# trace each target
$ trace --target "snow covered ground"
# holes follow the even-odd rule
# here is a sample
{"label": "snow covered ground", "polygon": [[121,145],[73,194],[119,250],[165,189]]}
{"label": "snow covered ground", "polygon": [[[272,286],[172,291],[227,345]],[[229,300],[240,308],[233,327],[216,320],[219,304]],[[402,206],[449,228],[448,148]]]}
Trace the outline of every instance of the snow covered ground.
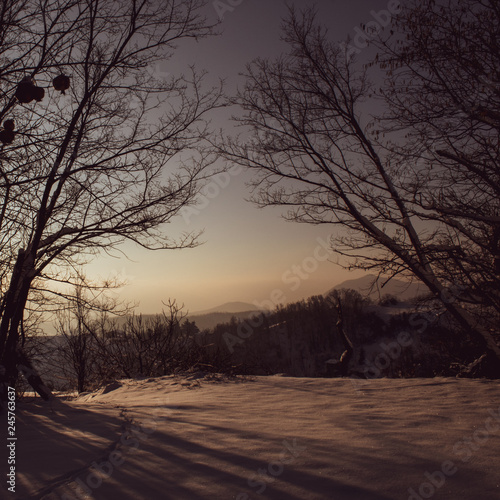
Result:
{"label": "snow covered ground", "polygon": [[78,400],[48,404],[37,399],[18,403],[17,482],[16,494],[4,492],[1,498],[53,500],[87,499],[108,500],[202,500],[328,499],[343,500],[417,500],[422,498],[487,500],[500,499],[500,397],[498,381],[443,379],[381,379],[359,382],[348,379],[309,379],[276,376],[229,380],[215,377],[210,380],[194,376],[117,382],[99,393],[81,396]]}

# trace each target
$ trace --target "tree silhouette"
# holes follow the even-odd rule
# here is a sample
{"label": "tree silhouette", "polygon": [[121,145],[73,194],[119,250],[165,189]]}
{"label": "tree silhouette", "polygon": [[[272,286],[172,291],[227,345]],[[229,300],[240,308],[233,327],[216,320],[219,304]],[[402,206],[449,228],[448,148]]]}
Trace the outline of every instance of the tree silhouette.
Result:
{"label": "tree silhouette", "polygon": [[[250,128],[250,137],[243,145],[235,138],[225,138],[220,148],[227,159],[255,171],[254,200],[258,205],[287,207],[286,218],[296,222],[335,225],[338,230],[333,246],[349,268],[376,270],[389,277],[399,275],[419,278],[460,326],[460,330],[487,354],[491,374],[500,375],[500,350],[497,344],[500,306],[498,244],[500,207],[498,111],[499,53],[496,36],[500,13],[496,2],[429,1],[408,3],[375,43],[379,50],[371,65],[361,65],[345,47],[329,40],[327,31],[317,23],[314,9],[299,13],[292,8],[284,27],[283,39],[289,44],[290,52],[274,61],[258,59],[248,66],[245,85],[235,99],[245,113],[238,121]],[[371,120],[366,109],[377,110],[376,119]],[[487,311],[491,321],[481,319]],[[366,108],[371,98],[375,107]]]}
{"label": "tree silhouette", "polygon": [[[200,0],[158,2],[149,0],[102,2],[95,0],[14,0],[2,3],[0,15],[0,122],[4,120],[4,132],[9,130],[8,120],[14,120],[17,134],[12,142],[4,141],[0,153],[0,291],[0,383],[2,401],[8,385],[14,386],[18,373],[18,360],[22,353],[20,338],[24,312],[35,290],[42,290],[45,298],[63,292],[50,284],[71,282],[73,271],[100,252],[109,252],[125,241],[131,241],[149,249],[187,248],[196,245],[196,234],[185,234],[173,239],[163,228],[185,206],[192,203],[213,159],[205,141],[209,132],[206,113],[222,104],[221,88],[202,89],[203,74],[198,74],[193,68],[190,75],[157,75],[151,68],[170,57],[178,41],[189,38],[201,38],[212,34],[214,28],[198,13],[204,2]],[[51,394],[40,383],[34,388],[47,399]]]}

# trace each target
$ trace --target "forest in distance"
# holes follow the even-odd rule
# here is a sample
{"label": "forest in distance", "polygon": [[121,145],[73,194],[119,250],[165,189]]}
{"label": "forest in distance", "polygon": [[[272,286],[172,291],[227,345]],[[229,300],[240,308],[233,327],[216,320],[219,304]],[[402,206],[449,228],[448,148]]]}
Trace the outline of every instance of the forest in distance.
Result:
{"label": "forest in distance", "polygon": [[[494,372],[476,361],[481,353],[470,348],[468,340],[459,341],[454,334],[456,324],[428,294],[406,296],[405,301],[396,295],[377,293],[367,294],[366,284],[372,283],[372,291],[377,280],[373,275],[357,281],[363,284],[362,292],[339,285],[327,293],[285,305],[277,305],[273,311],[250,310],[233,313],[214,312],[198,315],[187,315],[174,301],[159,315],[133,315],[115,319],[108,315],[95,317],[75,302],[75,307],[67,313],[66,321],[59,321],[56,336],[30,338],[26,347],[38,370],[53,391],[89,392],[124,378],[149,378],[189,372],[218,373],[228,375],[273,375],[279,373],[296,377],[337,377],[343,375],[359,379],[449,376],[474,377],[494,377]],[[352,355],[345,372],[341,372],[339,362],[346,349],[344,333],[352,346]],[[399,289],[404,290],[404,282],[399,282]],[[416,286],[413,292],[422,290]],[[246,304],[238,303],[241,309]]]}

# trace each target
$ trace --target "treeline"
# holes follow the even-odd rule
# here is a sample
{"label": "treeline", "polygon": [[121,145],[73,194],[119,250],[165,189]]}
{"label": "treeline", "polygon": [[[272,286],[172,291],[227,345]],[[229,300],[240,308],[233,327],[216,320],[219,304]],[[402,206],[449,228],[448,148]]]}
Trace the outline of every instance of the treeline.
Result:
{"label": "treeline", "polygon": [[377,305],[353,290],[340,290],[326,296],[314,296],[302,301],[278,307],[272,312],[258,315],[247,321],[233,321],[199,333],[196,337],[199,345],[203,347],[208,360],[217,370],[231,373],[263,375],[282,373],[292,376],[321,377],[339,375],[338,362],[345,348],[338,330],[339,311],[338,302],[342,304],[343,328],[355,350],[349,366],[348,374],[359,378],[454,376],[460,374],[475,376],[489,375],[483,370],[470,365],[481,354],[470,347],[466,336],[456,336],[456,322],[440,310],[434,311],[432,302],[399,309],[390,307],[398,304],[397,298],[385,296]]}
{"label": "treeline", "polygon": [[134,315],[121,322],[110,319],[109,315],[103,313],[97,318],[92,318],[90,312],[79,307],[72,311],[66,321],[61,321],[57,327],[58,335],[51,337],[34,337],[29,339],[25,348],[49,389],[86,391],[95,389],[117,379],[148,377],[159,377],[201,365],[204,349],[195,341],[195,336],[199,331],[194,323],[183,319],[181,309],[174,301],[167,304],[168,308],[161,315],[145,318]]}
{"label": "treeline", "polygon": [[398,302],[395,297],[385,297],[376,305],[353,290],[341,290],[326,296],[314,296],[302,301],[277,307],[271,312],[257,314],[243,321],[233,317],[231,321],[200,331],[195,322],[187,320],[175,301],[167,304],[167,310],[154,317],[131,316],[119,324],[105,314],[93,319],[88,312],[78,307],[58,328],[59,335],[49,338],[36,337],[28,339],[26,348],[50,389],[86,391],[95,389],[117,379],[158,377],[190,370],[229,374],[266,375],[280,373],[301,377],[320,377],[339,376],[338,362],[345,348],[339,330],[339,301],[342,306],[342,326],[355,351],[350,361],[348,375],[361,378],[396,377],[424,377],[458,375],[489,376],[483,365],[473,363],[480,353],[471,348],[466,336],[457,336],[454,322],[440,311],[433,312],[431,303],[427,303],[414,313],[408,308],[397,308]]}

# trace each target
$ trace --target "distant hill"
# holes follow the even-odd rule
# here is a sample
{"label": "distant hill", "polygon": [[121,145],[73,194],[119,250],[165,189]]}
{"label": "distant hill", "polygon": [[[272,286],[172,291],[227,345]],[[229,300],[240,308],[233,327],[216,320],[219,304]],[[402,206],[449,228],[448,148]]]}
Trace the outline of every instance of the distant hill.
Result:
{"label": "distant hill", "polygon": [[228,302],[218,306],[207,310],[192,312],[190,316],[196,315],[197,316],[209,314],[214,313],[236,313],[252,311],[256,311],[259,309],[254,305],[249,303],[241,302]]}
{"label": "distant hill", "polygon": [[190,321],[194,321],[200,330],[208,328],[212,328],[219,324],[229,322],[233,316],[240,320],[245,320],[254,315],[260,312],[255,305],[249,303],[234,301],[236,302],[228,302],[213,308],[206,310],[189,313],[187,317]]}
{"label": "distant hill", "polygon": [[327,292],[327,294],[334,290],[351,289],[358,291],[362,295],[376,301],[385,295],[393,295],[401,301],[406,301],[429,292],[428,288],[424,284],[416,282],[407,282],[393,278],[382,287],[383,284],[387,278],[378,278],[374,275],[367,275],[357,279],[347,280],[337,285]]}
{"label": "distant hill", "polygon": [[249,318],[254,315],[258,314],[261,311],[255,310],[250,311],[234,312],[214,312],[206,314],[189,314],[186,318],[190,321],[194,321],[200,330],[208,328],[212,328],[219,324],[229,322],[233,316],[234,317],[239,320],[245,320]]}
{"label": "distant hill", "polygon": [[[215,327],[217,324],[229,322],[233,316],[240,320],[245,320],[260,312],[256,307],[251,304],[240,302],[230,302],[206,311],[201,311],[190,313],[189,311],[185,319],[190,321],[194,321],[200,330]],[[158,314],[142,314],[142,319],[146,321],[154,319]],[[128,317],[124,317],[115,319],[118,325],[122,325],[127,321]]]}

